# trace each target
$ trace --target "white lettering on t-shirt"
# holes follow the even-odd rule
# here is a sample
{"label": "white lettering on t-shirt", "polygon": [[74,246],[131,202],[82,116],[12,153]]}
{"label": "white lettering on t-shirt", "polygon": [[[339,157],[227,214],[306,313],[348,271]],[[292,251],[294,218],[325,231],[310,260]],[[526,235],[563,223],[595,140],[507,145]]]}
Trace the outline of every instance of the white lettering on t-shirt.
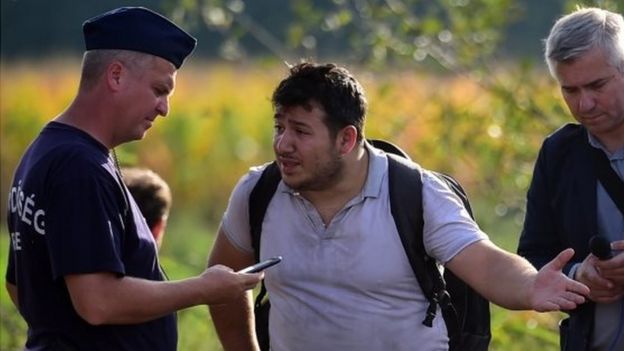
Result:
{"label": "white lettering on t-shirt", "polygon": [[30,216],[33,214],[32,209],[33,204],[34,206],[34,202],[33,198],[36,195],[32,194],[28,197],[27,197],[24,204],[21,218],[23,222],[27,223],[28,225],[32,225],[31,218]]}
{"label": "white lettering on t-shirt", "polygon": [[14,232],[10,234],[11,238],[11,241],[13,248],[14,251],[18,251],[22,249],[21,244],[20,232]]}
{"label": "white lettering on t-shirt", "polygon": [[45,211],[41,209],[40,209],[35,212],[34,219],[34,228],[36,232],[42,235],[45,235],[45,220],[44,222],[45,216]]}
{"label": "white lettering on t-shirt", "polygon": [[9,194],[9,210],[11,214],[16,214],[18,219],[29,226],[32,226],[38,234],[45,235],[45,210],[38,208],[35,199],[35,193],[26,195],[22,189],[22,182],[21,180],[17,182],[17,186],[12,187]]}

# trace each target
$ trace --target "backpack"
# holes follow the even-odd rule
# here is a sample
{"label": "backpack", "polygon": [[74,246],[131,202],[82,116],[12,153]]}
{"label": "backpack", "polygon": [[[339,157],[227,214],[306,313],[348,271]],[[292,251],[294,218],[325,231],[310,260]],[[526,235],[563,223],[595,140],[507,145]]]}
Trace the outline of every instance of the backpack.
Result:
{"label": "backpack", "polygon": [[[449,351],[487,351],[491,339],[489,302],[446,268],[443,277],[436,265],[436,261],[426,254],[423,242],[422,175],[423,169],[417,164],[400,148],[386,141],[380,140],[367,140],[371,145],[386,152],[388,159],[389,194],[391,210],[401,241],[418,282],[429,303],[423,324],[431,328],[439,305],[447,327],[449,338]],[[277,164],[273,162],[267,166],[250,194],[249,201],[249,219],[255,258],[259,262],[260,240],[264,215],[281,179]],[[270,305],[263,282],[255,301],[254,308],[256,319],[256,333],[261,350],[269,350],[268,317]],[[429,171],[443,181],[460,198],[472,218],[473,216],[466,193],[459,183],[449,175]]]}

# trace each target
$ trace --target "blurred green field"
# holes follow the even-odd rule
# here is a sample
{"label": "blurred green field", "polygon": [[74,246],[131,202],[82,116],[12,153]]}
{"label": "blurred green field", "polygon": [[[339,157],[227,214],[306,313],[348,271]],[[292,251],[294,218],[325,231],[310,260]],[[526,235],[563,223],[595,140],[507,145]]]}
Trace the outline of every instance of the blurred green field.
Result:
{"label": "blurred green field", "polygon": [[[462,182],[469,194],[479,223],[495,242],[510,251],[515,251],[523,215],[524,197],[541,140],[567,119],[557,88],[544,71],[528,66],[521,69],[511,68],[488,74],[500,85],[488,87],[479,77],[455,76],[434,76],[426,72],[389,70],[377,73],[358,67],[349,67],[361,81],[368,95],[370,108],[366,131],[369,137],[384,138],[399,144],[424,166],[452,174]],[[230,65],[195,61],[180,71],[170,116],[158,121],[143,141],[126,145],[117,149],[122,163],[149,167],[161,174],[172,186],[174,205],[160,260],[172,280],[200,273],[204,267],[217,225],[233,186],[248,167],[271,159],[272,116],[270,98],[273,87],[287,72],[281,64],[261,63]],[[78,79],[78,62],[63,59],[53,61],[1,64],[0,115],[0,197],[5,199],[15,165],[24,150],[45,123],[61,111],[74,95]],[[557,313],[510,312],[493,307],[492,326],[494,336],[491,351],[558,350]],[[206,307],[196,307],[179,312],[179,350],[220,350]],[[0,350],[20,350],[25,336],[25,326],[11,304],[4,289],[0,289]],[[3,217],[0,238],[0,272],[4,276],[9,239]],[[6,213],[6,201],[0,201],[0,213]]]}

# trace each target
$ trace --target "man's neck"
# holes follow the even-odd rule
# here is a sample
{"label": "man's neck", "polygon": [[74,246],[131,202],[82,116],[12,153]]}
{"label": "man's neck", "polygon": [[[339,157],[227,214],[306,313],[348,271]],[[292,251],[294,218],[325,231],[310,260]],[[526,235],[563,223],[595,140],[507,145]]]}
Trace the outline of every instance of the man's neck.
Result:
{"label": "man's neck", "polygon": [[105,146],[110,149],[116,146],[112,140],[111,133],[106,132],[110,129],[101,122],[106,121],[108,113],[102,105],[101,99],[96,99],[92,96],[86,95],[78,95],[69,107],[54,119],[55,121],[69,125],[79,129],[85,132]]}

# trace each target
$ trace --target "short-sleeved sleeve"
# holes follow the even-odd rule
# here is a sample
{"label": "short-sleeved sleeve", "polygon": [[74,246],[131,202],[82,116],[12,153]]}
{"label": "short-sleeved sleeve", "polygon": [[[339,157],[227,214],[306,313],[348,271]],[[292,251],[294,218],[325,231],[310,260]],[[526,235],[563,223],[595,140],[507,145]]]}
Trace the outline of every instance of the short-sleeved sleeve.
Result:
{"label": "short-sleeved sleeve", "polygon": [[249,196],[253,188],[258,181],[265,167],[254,167],[245,175],[240,179],[231,194],[226,211],[223,216],[221,225],[223,230],[230,241],[233,244],[239,249],[245,252],[252,253],[253,251],[251,240],[249,221]]}
{"label": "short-sleeved sleeve", "polygon": [[70,274],[108,271],[120,274],[126,274],[121,258],[121,249],[123,234],[123,209],[120,204],[121,189],[114,178],[103,166],[78,158],[61,169],[56,179],[60,179],[51,186],[47,208],[46,236],[53,274],[55,278]]}
{"label": "short-sleeved sleeve", "polygon": [[488,239],[487,235],[481,231],[476,222],[472,219],[459,198],[445,183],[426,170],[423,174],[423,213],[424,219],[423,238],[425,249],[428,254],[444,264],[450,260],[463,249],[476,241]]}

